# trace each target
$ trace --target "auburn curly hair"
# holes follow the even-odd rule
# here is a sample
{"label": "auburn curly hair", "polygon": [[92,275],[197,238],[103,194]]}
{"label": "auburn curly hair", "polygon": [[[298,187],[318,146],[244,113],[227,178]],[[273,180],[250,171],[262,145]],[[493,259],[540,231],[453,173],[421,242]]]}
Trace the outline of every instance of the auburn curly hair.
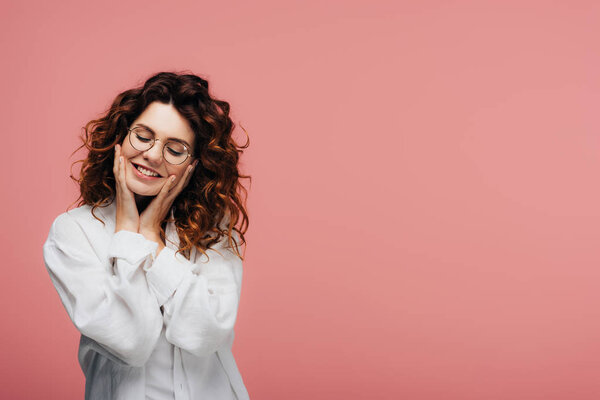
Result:
{"label": "auburn curly hair", "polygon": [[[174,222],[180,240],[179,251],[189,259],[193,247],[203,252],[228,235],[229,247],[234,249],[239,257],[244,260],[237,247],[246,243],[244,235],[248,228],[249,220],[245,206],[247,191],[240,183],[241,178],[251,178],[247,175],[241,175],[238,166],[240,155],[249,144],[249,138],[243,146],[237,145],[231,136],[235,126],[229,115],[230,104],[209,95],[209,82],[195,75],[161,72],[151,77],[140,87],[124,91],[117,96],[110,107],[101,117],[86,123],[81,139],[83,143],[75,152],[83,148],[88,150],[87,157],[74,163],[82,162],[79,177],[70,176],[80,186],[80,195],[75,202],[78,206],[91,205],[93,215],[96,208],[110,205],[115,198],[115,178],[113,173],[114,147],[125,139],[130,124],[154,101],[172,105],[188,122],[195,135],[194,156],[199,162],[189,183],[174,201],[172,206],[174,221],[168,214],[161,226],[161,238],[165,241],[165,224],[170,221]],[[241,219],[240,227],[235,227]]]}

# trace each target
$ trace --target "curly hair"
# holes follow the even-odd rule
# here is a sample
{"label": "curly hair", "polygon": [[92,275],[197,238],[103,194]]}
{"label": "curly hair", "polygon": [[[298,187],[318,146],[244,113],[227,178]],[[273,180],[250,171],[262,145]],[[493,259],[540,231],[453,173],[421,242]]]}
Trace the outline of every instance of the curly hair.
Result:
{"label": "curly hair", "polygon": [[[243,146],[237,144],[231,136],[235,126],[229,115],[230,104],[209,95],[209,85],[207,81],[193,74],[179,74],[171,72],[161,72],[149,78],[142,86],[122,92],[115,99],[110,107],[100,118],[92,120],[85,125],[81,138],[83,143],[75,152],[83,148],[88,150],[87,157],[74,163],[82,162],[79,177],[70,176],[79,185],[80,195],[75,202],[78,206],[91,205],[93,216],[95,208],[109,206],[115,198],[115,178],[113,173],[114,147],[123,141],[127,134],[129,125],[154,101],[172,105],[187,120],[195,135],[195,146],[193,154],[200,161],[189,183],[173,202],[173,220],[168,214],[161,226],[161,238],[165,241],[165,224],[170,221],[174,222],[180,242],[178,251],[189,258],[194,247],[203,252],[228,235],[229,248],[234,248],[238,256],[243,259],[237,247],[246,243],[244,235],[248,228],[249,220],[245,206],[247,191],[240,183],[241,178],[252,179],[247,175],[241,175],[238,166],[239,156],[249,144],[249,138]],[[240,227],[235,227],[241,219]]]}

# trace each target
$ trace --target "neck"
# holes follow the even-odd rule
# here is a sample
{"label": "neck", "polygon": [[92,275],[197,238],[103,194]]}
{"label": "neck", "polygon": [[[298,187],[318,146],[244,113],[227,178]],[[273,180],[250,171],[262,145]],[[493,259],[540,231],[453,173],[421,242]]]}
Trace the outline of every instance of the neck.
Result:
{"label": "neck", "polygon": [[138,211],[141,214],[149,204],[155,196],[143,196],[135,194],[135,200]]}

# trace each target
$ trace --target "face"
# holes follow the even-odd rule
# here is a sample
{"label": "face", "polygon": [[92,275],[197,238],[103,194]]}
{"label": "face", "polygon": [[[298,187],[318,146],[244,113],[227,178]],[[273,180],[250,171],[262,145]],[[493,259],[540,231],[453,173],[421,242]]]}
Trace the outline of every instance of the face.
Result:
{"label": "face", "polygon": [[[175,175],[175,180],[172,186],[176,185],[182,177],[187,167],[193,161],[193,157],[189,157],[186,161],[178,165],[171,165],[163,159],[163,146],[167,140],[174,139],[184,142],[190,151],[193,152],[195,136],[189,124],[172,105],[153,101],[130,126],[130,128],[143,125],[154,132],[155,143],[149,150],[140,151],[132,147],[128,136],[123,140],[121,152],[125,162],[126,179],[128,188],[135,194],[139,196],[156,196],[171,175]],[[145,169],[144,174],[139,168]]]}

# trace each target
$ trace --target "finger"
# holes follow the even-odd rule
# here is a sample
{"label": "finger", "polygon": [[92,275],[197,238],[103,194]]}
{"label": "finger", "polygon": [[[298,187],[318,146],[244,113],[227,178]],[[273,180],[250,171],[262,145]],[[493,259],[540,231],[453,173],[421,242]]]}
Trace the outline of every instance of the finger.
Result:
{"label": "finger", "polygon": [[119,145],[116,145],[114,149],[115,151],[114,156],[113,169],[113,173],[115,177],[116,180],[117,178],[118,173],[119,157]]}
{"label": "finger", "polygon": [[120,145],[115,146],[116,150],[115,158],[116,160],[116,167],[117,169],[115,174],[115,178],[118,188],[120,192],[124,193],[128,192],[127,184],[126,183],[125,162],[124,158],[121,154],[122,149]]}
{"label": "finger", "polygon": [[189,165],[184,173],[184,174],[180,180],[175,187],[171,190],[170,197],[174,199],[183,189],[188,183],[192,174],[193,168],[194,170],[193,165]]}
{"label": "finger", "polygon": [[119,156],[119,171],[118,169],[119,180],[123,188],[127,187],[126,186],[125,181],[124,160],[123,156]]}
{"label": "finger", "polygon": [[184,178],[181,180],[183,181],[182,185],[182,189],[186,187],[189,183],[192,177],[198,161],[197,160],[192,164],[190,165],[186,171]]}
{"label": "finger", "polygon": [[191,180],[194,174],[194,172],[199,161],[197,159],[192,165],[192,167],[187,176],[185,181],[183,185],[183,188],[187,187],[187,186]]}
{"label": "finger", "polygon": [[121,160],[122,158],[121,153],[121,149],[119,145],[115,145],[115,150],[114,169],[113,171],[115,175],[115,178],[120,178],[121,164],[122,164]]}
{"label": "finger", "polygon": [[171,175],[167,180],[161,189],[161,190],[157,196],[158,197],[159,197],[161,201],[162,199],[167,197],[175,179],[175,175]]}
{"label": "finger", "polygon": [[[141,216],[147,217],[155,213],[161,213],[163,212],[158,210],[165,210],[170,206],[169,191],[176,176],[174,175],[169,176],[159,192],[150,203],[142,213]],[[162,216],[160,219],[162,220]]]}
{"label": "finger", "polygon": [[115,145],[115,164],[114,175],[118,191],[123,189],[126,185],[124,177],[123,164],[123,158],[121,154],[121,150],[122,150],[120,145]]}

